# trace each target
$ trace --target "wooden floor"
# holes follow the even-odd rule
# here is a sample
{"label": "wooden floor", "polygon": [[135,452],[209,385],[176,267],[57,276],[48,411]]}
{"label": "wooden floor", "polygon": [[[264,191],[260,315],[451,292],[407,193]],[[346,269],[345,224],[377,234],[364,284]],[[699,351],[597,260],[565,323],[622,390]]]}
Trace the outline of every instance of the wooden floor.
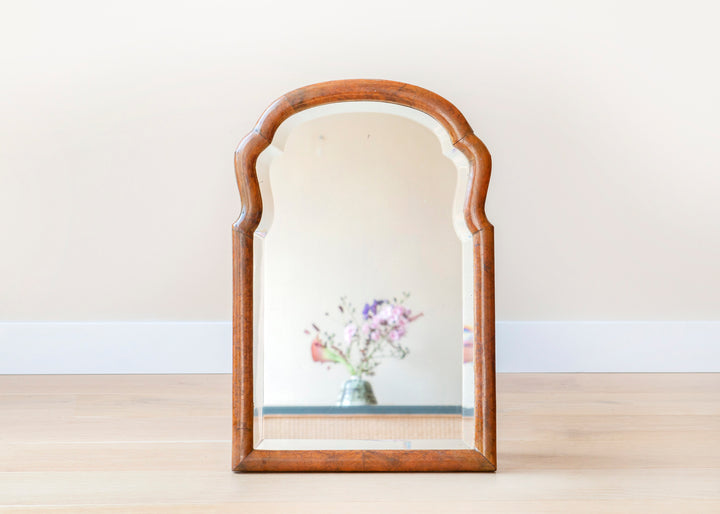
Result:
{"label": "wooden floor", "polygon": [[644,512],[720,513],[720,374],[524,374],[498,376],[499,471],[494,474],[294,474],[238,475],[230,472],[230,377],[225,375],[105,376],[0,376],[0,514],[11,512],[213,513],[218,512],[332,513],[385,512],[403,513],[512,512]]}

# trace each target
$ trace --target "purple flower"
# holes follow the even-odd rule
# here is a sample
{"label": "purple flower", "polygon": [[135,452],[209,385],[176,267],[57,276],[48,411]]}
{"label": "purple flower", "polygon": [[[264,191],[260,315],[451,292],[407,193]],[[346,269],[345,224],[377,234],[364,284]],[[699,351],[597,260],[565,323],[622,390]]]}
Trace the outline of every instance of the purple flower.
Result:
{"label": "purple flower", "polygon": [[377,310],[379,306],[386,302],[385,300],[374,300],[372,304],[368,304],[366,303],[363,309],[363,315],[364,319],[368,319],[369,317],[377,314]]}

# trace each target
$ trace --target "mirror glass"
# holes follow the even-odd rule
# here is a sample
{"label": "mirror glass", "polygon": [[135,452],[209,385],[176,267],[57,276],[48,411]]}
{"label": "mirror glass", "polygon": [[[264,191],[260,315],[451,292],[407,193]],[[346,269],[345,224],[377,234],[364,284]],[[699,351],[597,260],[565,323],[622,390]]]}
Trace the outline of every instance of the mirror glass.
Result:
{"label": "mirror glass", "polygon": [[468,186],[469,165],[463,154],[453,148],[447,132],[430,116],[409,108],[378,102],[349,102],[315,107],[291,117],[279,128],[271,144],[258,159],[257,169],[263,201],[263,215],[254,240],[254,367],[255,449],[461,449],[473,447],[473,373],[472,350],[473,312],[472,240],[462,213]]}

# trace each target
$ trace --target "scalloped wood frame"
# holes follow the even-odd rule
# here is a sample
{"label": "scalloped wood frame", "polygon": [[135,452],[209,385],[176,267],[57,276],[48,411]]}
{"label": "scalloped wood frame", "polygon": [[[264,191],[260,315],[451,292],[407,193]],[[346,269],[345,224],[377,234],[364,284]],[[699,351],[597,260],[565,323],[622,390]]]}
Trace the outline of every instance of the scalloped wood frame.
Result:
{"label": "scalloped wood frame", "polygon": [[[236,472],[369,471],[373,472],[394,471],[495,471],[496,465],[495,327],[494,312],[494,256],[493,227],[486,218],[484,208],[491,170],[490,154],[458,109],[439,95],[419,87],[403,83],[383,80],[341,80],[310,85],[290,92],[273,102],[262,115],[254,128],[241,142],[235,154],[235,168],[242,206],[240,217],[233,225],[233,408],[232,469]],[[263,207],[256,169],[257,158],[270,144],[280,124],[292,115],[311,108],[327,104],[354,101],[374,101],[396,104],[422,111],[440,123],[450,136],[453,146],[463,153],[469,161],[471,172],[463,215],[473,240],[474,296],[475,318],[474,349],[475,400],[474,419],[474,448],[455,450],[260,450],[253,448],[253,235],[261,219]]]}

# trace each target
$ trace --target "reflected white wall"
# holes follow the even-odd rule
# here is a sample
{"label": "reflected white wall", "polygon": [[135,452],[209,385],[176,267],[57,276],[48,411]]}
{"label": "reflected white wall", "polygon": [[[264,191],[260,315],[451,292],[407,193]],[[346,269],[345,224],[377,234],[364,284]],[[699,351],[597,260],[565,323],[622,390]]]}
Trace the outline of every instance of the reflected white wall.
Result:
{"label": "reflected white wall", "polygon": [[349,113],[322,117],[296,126],[288,138],[284,150],[271,161],[270,180],[274,202],[271,225],[264,242],[264,396],[266,405],[333,404],[348,373],[342,368],[328,370],[310,359],[310,337],[302,332],[314,322],[327,330],[342,331],[337,307],[340,296],[347,296],[360,310],[364,301],[394,297],[405,291],[412,293],[407,306],[425,315],[410,325],[406,341],[412,352],[403,360],[385,360],[371,380],[380,404],[461,404],[462,323],[461,244],[453,225],[453,208],[458,172],[453,162],[443,155],[438,138],[426,127],[399,116],[375,113]]}

